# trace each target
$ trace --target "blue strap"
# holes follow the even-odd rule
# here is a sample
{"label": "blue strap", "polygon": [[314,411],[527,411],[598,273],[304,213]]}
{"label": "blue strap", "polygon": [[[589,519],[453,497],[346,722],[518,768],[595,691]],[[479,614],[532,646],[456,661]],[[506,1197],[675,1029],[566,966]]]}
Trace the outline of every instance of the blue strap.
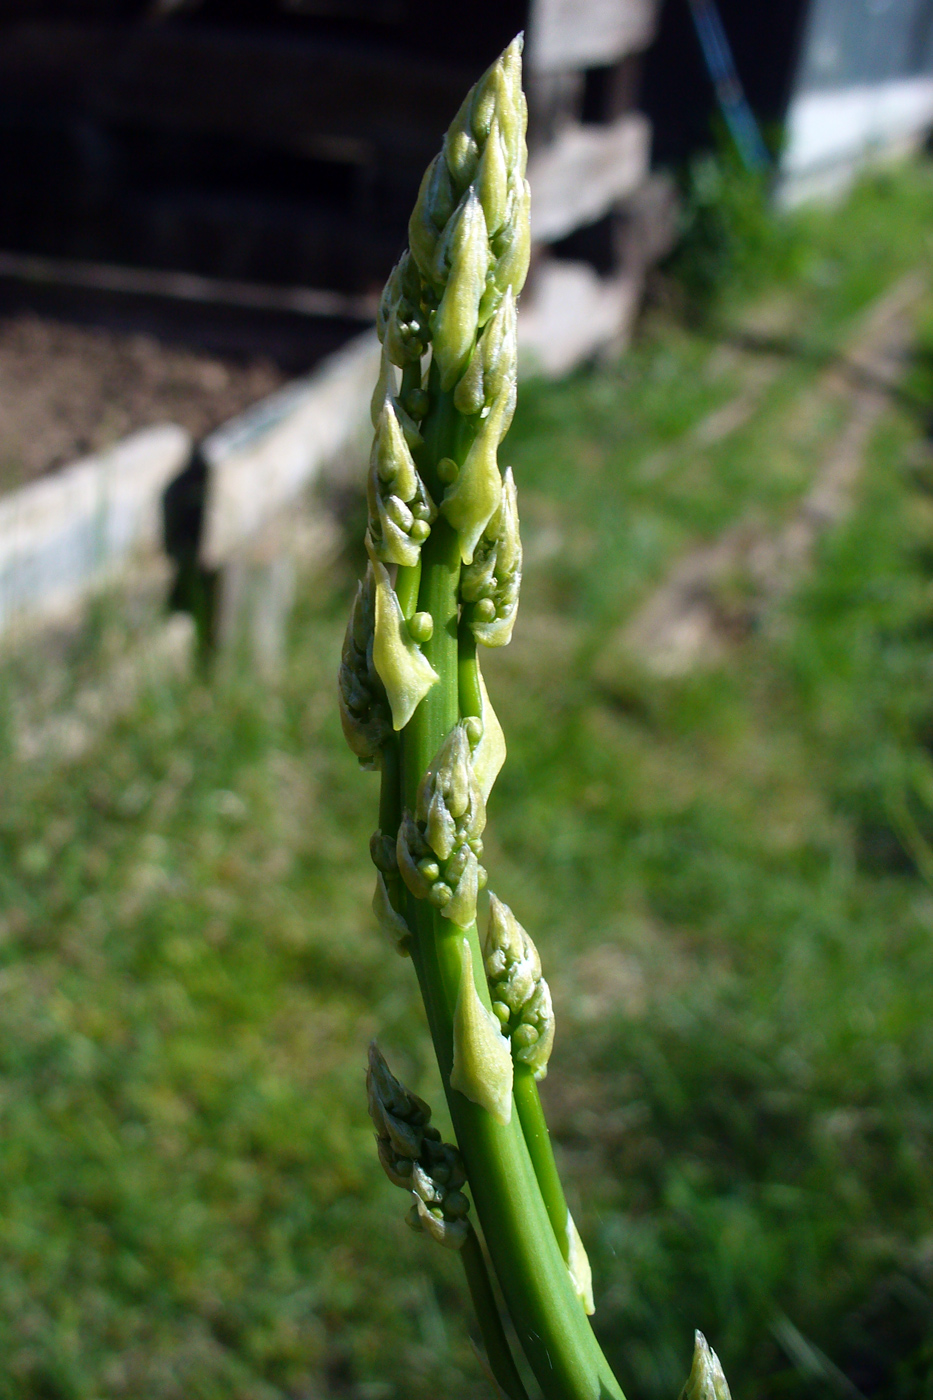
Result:
{"label": "blue strap", "polygon": [[744,165],[749,170],[767,169],[771,162],[756,119],[747,101],[715,0],[687,0],[708,72],[712,81],[721,112]]}

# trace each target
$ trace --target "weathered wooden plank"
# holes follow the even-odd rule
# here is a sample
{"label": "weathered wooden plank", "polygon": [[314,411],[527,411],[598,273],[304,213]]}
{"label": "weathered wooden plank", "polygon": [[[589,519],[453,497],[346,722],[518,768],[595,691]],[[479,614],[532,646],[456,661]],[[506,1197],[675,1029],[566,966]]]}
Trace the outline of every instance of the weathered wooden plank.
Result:
{"label": "weathered wooden plank", "polygon": [[297,498],[323,467],[357,439],[364,440],[369,430],[368,407],[379,366],[379,346],[374,332],[366,332],[322,363],[312,374],[292,384],[211,435],[201,446],[208,472],[201,560],[206,568],[219,567],[243,541],[258,533],[262,526]]}
{"label": "weathered wooden plank", "polygon": [[530,7],[527,59],[530,69],[540,71],[607,66],[630,54],[645,49],[654,36],[658,6],[655,0],[534,0]]}
{"label": "weathered wooden plank", "polygon": [[528,176],[533,192],[531,211],[532,240],[538,243],[556,241],[583,225],[594,222],[641,184],[647,173],[650,147],[650,125],[644,116],[634,112],[605,127],[575,125],[566,127],[551,145],[536,153],[529,162]]}
{"label": "weathered wooden plank", "polygon": [[0,499],[0,636],[66,614],[92,591],[116,577],[141,556],[157,556],[162,550],[162,495],[169,482],[183,469],[193,448],[189,434],[176,425],[164,424],[132,434],[108,451],[77,462]]}
{"label": "weathered wooden plank", "polygon": [[602,279],[588,264],[547,258],[538,265],[534,284],[523,300],[518,322],[520,372],[539,373],[555,378],[565,374],[581,361],[611,347],[622,349],[636,314],[643,282],[638,272]]}

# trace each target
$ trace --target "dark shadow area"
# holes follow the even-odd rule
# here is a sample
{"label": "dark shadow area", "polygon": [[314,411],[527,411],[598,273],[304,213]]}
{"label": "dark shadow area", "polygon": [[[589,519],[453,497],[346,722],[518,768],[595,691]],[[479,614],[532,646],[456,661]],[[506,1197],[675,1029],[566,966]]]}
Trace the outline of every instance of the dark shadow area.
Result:
{"label": "dark shadow area", "polygon": [[205,568],[199,559],[204,519],[207,477],[207,465],[199,449],[195,447],[188,465],[167,487],[161,500],[165,550],[174,565],[175,575],[168,598],[168,610],[190,612],[195,624],[199,655],[202,661],[209,655],[215,639],[218,593],[218,571]]}

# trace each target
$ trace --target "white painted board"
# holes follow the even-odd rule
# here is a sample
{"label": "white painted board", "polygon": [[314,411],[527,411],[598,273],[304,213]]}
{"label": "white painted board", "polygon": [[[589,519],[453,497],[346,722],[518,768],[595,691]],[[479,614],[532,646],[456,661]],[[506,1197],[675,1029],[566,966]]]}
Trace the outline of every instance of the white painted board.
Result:
{"label": "white painted board", "polygon": [[163,533],[162,498],[166,486],[187,464],[193,446],[188,432],[174,424],[163,424],[132,434],[107,451],[79,461],[0,498],[0,635],[67,614],[83,597],[130,566],[141,555],[161,553]]}
{"label": "white painted board", "polygon": [[650,123],[642,114],[632,113],[607,126],[572,125],[565,128],[554,142],[529,159],[528,178],[532,188],[531,227],[533,243],[553,242],[602,217],[618,201],[638,188],[647,175],[650,147]]}
{"label": "white painted board", "polygon": [[654,37],[657,9],[656,0],[533,0],[530,10],[527,59],[530,69],[540,72],[609,65],[631,53],[639,52],[648,46]]}
{"label": "white painted board", "polygon": [[206,567],[218,567],[280,511],[289,507],[325,466],[367,431],[369,403],[379,373],[379,346],[374,330],[360,335],[317,367],[312,374],[288,386],[210,435],[201,446],[208,472],[201,560]]}

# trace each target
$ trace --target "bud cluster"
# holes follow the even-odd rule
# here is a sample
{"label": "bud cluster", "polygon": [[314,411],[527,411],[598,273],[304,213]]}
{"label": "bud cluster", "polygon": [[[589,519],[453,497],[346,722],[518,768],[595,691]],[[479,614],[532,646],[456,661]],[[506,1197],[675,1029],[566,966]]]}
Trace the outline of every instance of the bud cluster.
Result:
{"label": "bud cluster", "polygon": [[517,357],[515,298],[509,288],[500,307],[481,335],[467,369],[454,392],[455,406],[467,416],[478,420],[475,437],[460,468],[452,461],[445,475],[449,483],[441,503],[441,510],[460,535],[461,559],[469,565],[479,541],[501,502],[502,482],[497,457],[498,448],[512,421],[516,399]]}
{"label": "bud cluster", "polygon": [[484,963],[494,1011],[511,1042],[513,1059],[531,1068],[537,1080],[545,1077],[554,1037],[554,1016],[549,988],[542,974],[540,957],[533,942],[507,905],[490,892],[490,919],[484,947]]}
{"label": "bud cluster", "polygon": [[430,534],[431,523],[436,517],[436,509],[417,471],[403,431],[396,405],[390,396],[386,395],[376,426],[367,485],[369,518],[366,539],[368,551],[384,564],[396,564],[410,567],[417,564],[421,547]]}
{"label": "bud cluster", "polygon": [[461,595],[464,601],[473,605],[468,614],[469,625],[478,643],[491,647],[505,646],[510,642],[518,607],[523,561],[517,509],[517,495],[510,467],[505,473],[499,507],[487,526],[469,565],[464,566],[461,573]]}
{"label": "bud cluster", "polygon": [[453,727],[420,784],[414,816],[406,810],[399,830],[397,845],[398,869],[414,897],[427,900],[457,926],[466,928],[475,920],[477,891],[486,884],[486,872],[478,862],[483,850],[481,835],[486,822],[485,801],[474,771],[470,738],[479,743],[482,723],[473,717]]}
{"label": "bud cluster", "polygon": [[521,40],[515,40],[469,92],[446,134],[442,151],[427,169],[409,225],[410,250],[430,296],[437,301],[432,330],[443,389],[452,389],[465,368],[477,329],[486,324],[510,288],[517,295],[525,279],[529,257],[528,184],[524,177],[526,158],[524,135],[528,112],[521,88]]}
{"label": "bud cluster", "polygon": [[402,1085],[392,1074],[376,1044],[371,1043],[366,1081],[369,1112],[375,1128],[379,1158],[392,1184],[412,1192],[413,1201],[407,1221],[416,1230],[423,1230],[438,1242],[450,1248],[462,1248],[470,1228],[467,1218],[470,1203],[461,1189],[467,1179],[460,1155],[454,1146],[442,1142],[438,1130],[430,1126],[431,1110],[425,1102]]}
{"label": "bud cluster", "polygon": [[[467,563],[498,507],[502,488],[496,453],[514,413],[517,358],[515,300],[525,280],[530,253],[525,140],[527,109],[521,89],[521,39],[516,40],[472,88],[447,132],[443,148],[426,172],[409,225],[410,252],[402,257],[389,279],[376,326],[383,344],[383,371],[373,404],[376,421],[385,402],[394,402],[404,434],[413,448],[421,438],[416,425],[428,408],[428,395],[420,380],[421,357],[429,342],[442,391],[453,392],[455,409],[471,423],[473,441],[462,464],[448,458],[438,465],[438,475],[447,488],[439,507],[459,535],[462,559]],[[393,400],[394,366],[401,368],[408,388],[399,401]],[[371,522],[375,511],[371,492]]]}
{"label": "bud cluster", "polygon": [[376,321],[377,333],[390,363],[402,368],[409,364],[419,364],[430,340],[427,318],[421,306],[422,291],[419,272],[407,249],[393,269],[382,295]]}

